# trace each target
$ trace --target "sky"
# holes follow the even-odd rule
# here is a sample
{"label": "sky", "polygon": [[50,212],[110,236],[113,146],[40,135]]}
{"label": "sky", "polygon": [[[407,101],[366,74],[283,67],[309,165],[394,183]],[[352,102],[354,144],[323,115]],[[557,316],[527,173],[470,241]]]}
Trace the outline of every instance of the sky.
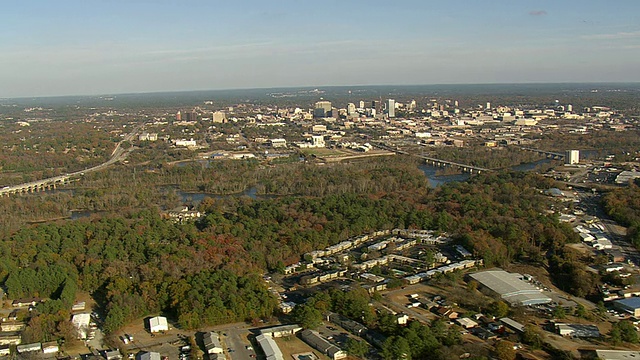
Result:
{"label": "sky", "polygon": [[640,0],[490,0],[386,0],[224,0],[3,0],[0,12],[0,98],[168,91],[340,85],[375,85],[578,82],[640,82]]}

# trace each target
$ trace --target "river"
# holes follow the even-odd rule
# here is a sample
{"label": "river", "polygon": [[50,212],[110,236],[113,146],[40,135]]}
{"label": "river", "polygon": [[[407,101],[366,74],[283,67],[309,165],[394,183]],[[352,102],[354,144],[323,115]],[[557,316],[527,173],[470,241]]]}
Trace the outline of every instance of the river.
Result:
{"label": "river", "polygon": [[[252,199],[264,199],[277,198],[277,195],[262,195],[257,193],[257,187],[252,187],[240,193],[224,195],[199,192],[180,191],[177,187],[161,187],[162,190],[174,189],[182,202],[189,204],[196,205],[201,202],[204,198],[209,197],[220,199],[232,197],[248,197]],[[426,164],[422,164],[417,167],[425,174],[431,188],[435,188],[447,183],[465,181],[469,179],[471,175],[467,173],[463,173],[444,175],[436,174],[443,168],[431,166]],[[514,171],[533,171],[540,165],[548,164],[553,160],[549,159],[542,159],[537,161],[522,164],[510,167]],[[85,210],[73,210],[70,214],[70,219],[75,220],[88,217],[101,212]],[[73,194],[73,189],[56,189],[46,191],[47,193],[66,192]]]}

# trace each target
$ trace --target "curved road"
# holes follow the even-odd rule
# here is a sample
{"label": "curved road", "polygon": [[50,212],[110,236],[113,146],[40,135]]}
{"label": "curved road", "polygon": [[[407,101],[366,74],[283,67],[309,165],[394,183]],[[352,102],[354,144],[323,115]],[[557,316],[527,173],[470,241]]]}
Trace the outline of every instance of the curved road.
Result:
{"label": "curved road", "polygon": [[143,125],[138,125],[118,143],[112,153],[110,159],[103,163],[86,169],[66,174],[44,179],[6,187],[0,189],[0,196],[21,192],[25,190],[34,189],[63,182],[74,176],[81,176],[85,173],[97,171],[101,170],[115,163],[124,159],[129,151],[122,148],[121,145],[124,141],[131,141]]}

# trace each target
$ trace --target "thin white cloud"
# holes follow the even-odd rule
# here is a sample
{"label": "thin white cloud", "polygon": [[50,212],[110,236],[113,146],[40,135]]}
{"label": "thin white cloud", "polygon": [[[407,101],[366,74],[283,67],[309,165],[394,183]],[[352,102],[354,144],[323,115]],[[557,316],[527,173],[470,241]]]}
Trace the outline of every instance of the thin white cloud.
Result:
{"label": "thin white cloud", "polygon": [[610,40],[625,39],[636,38],[640,37],[640,31],[634,31],[632,32],[621,32],[605,34],[599,34],[589,35],[583,36],[583,39],[592,40]]}

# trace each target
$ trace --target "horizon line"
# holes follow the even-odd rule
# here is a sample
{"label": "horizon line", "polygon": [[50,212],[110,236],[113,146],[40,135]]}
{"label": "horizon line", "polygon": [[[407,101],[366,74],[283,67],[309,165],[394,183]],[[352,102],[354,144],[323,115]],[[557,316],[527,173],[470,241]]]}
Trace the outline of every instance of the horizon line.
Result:
{"label": "horizon line", "polygon": [[359,87],[357,88],[370,87],[395,87],[444,86],[484,86],[507,85],[608,85],[620,85],[640,84],[640,81],[615,81],[609,82],[605,81],[589,82],[560,82],[524,82],[466,83],[453,83],[409,84],[370,84],[366,85],[362,84],[348,85],[311,85],[289,86],[247,87],[212,89],[174,90],[162,90],[150,91],[128,92],[106,93],[72,94],[54,95],[21,96],[11,97],[0,97],[0,100],[48,99],[57,98],[88,97],[113,96],[143,95],[181,93],[210,92],[239,91],[281,89],[305,89],[338,88]]}

